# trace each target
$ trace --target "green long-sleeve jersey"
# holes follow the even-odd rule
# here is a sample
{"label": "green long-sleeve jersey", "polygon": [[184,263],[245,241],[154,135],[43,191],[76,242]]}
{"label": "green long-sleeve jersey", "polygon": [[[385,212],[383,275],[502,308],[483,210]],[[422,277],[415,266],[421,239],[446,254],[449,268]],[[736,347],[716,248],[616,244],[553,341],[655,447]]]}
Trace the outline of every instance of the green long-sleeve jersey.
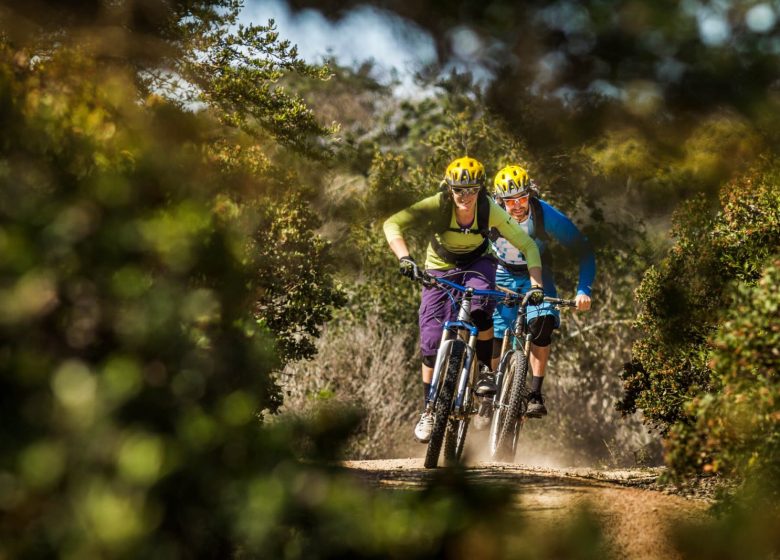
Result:
{"label": "green long-sleeve jersey", "polygon": [[[384,222],[383,229],[388,242],[401,238],[405,230],[411,227],[429,227],[428,224],[435,223],[440,210],[439,194],[424,199],[393,215]],[[488,227],[495,227],[501,235],[521,251],[525,255],[529,268],[540,267],[541,263],[538,247],[531,237],[510,217],[508,213],[492,200],[488,199],[490,206]],[[464,254],[477,248],[484,240],[478,229],[483,224],[477,224],[476,211],[475,218],[469,229],[465,231],[446,231],[435,235],[444,248],[453,253]],[[448,262],[438,256],[429,242],[426,253],[425,269],[446,270],[456,267],[453,263]],[[450,221],[450,229],[460,230],[455,214],[454,204]]]}

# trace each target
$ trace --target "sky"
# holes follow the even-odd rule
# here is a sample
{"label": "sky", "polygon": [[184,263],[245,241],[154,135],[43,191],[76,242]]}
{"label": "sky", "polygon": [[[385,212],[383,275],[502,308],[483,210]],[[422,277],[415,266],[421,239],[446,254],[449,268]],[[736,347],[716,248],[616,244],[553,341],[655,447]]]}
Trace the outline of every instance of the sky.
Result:
{"label": "sky", "polygon": [[404,87],[410,87],[413,74],[424,66],[437,60],[433,40],[429,34],[417,26],[393,14],[365,6],[356,8],[337,21],[330,21],[314,10],[305,10],[292,13],[285,0],[246,0],[241,16],[242,23],[266,24],[269,19],[274,19],[281,37],[298,46],[299,55],[308,62],[321,62],[323,57],[332,54],[342,65],[358,64],[370,58],[376,62],[375,77],[382,79],[388,78],[392,69],[396,69]]}
{"label": "sky", "polygon": [[[392,70],[396,70],[400,85],[393,91],[401,97],[417,97],[426,93],[414,84],[413,74],[436,61],[436,52],[431,35],[415,24],[392,13],[368,6],[357,7],[337,21],[328,20],[317,11],[309,9],[292,13],[285,0],[245,0],[245,6],[241,14],[242,23],[266,24],[269,19],[274,19],[281,37],[297,45],[301,58],[312,63],[318,63],[330,55],[343,65],[358,65],[369,59],[375,62],[373,77],[386,84],[393,75]],[[470,72],[477,83],[484,85],[492,79],[491,63],[500,49],[500,43],[489,44],[465,25],[451,30],[448,37],[453,57],[441,69],[443,75],[453,69]],[[718,47],[727,43],[732,33],[729,21],[730,3],[726,0],[685,0],[684,9],[697,20],[700,38],[705,45]],[[560,0],[539,11],[540,18],[553,18],[547,25],[563,25],[563,30],[586,24],[588,15],[577,6],[576,0]],[[746,27],[756,33],[765,33],[773,28],[777,21],[777,12],[768,1],[755,3],[743,16]],[[536,72],[538,81],[542,82],[566,61],[558,60],[560,53],[552,52],[540,59]],[[660,81],[678,78],[685,68],[673,59],[668,59],[658,69]],[[603,80],[596,80],[589,88],[607,96],[622,98],[629,95],[619,87]],[[553,93],[564,99],[571,93],[566,87]],[[780,50],[778,41],[776,52]]]}

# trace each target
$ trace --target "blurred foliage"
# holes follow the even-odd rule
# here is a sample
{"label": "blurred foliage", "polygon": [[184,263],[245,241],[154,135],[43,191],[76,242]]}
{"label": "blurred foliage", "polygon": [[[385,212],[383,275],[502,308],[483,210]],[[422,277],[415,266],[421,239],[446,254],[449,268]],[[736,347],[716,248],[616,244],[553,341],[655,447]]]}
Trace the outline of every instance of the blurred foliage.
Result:
{"label": "blurred foliage", "polygon": [[[226,124],[217,110],[193,112],[182,104],[139,91],[132,47],[126,59],[111,59],[71,28],[43,29],[35,41],[15,42],[6,25],[20,20],[4,11],[4,39],[0,47],[0,346],[0,417],[5,428],[0,437],[0,557],[177,557],[201,554],[227,557],[239,548],[262,551],[281,523],[274,512],[288,501],[271,472],[285,464],[293,477],[303,476],[286,441],[305,432],[261,431],[257,413],[278,408],[282,395],[269,373],[289,360],[312,355],[311,341],[343,296],[332,278],[328,244],[313,231],[319,224],[294,176],[272,160],[276,147]],[[329,425],[325,420],[308,437],[321,441],[309,455],[333,457],[354,421],[346,418]],[[47,51],[46,40],[54,36],[59,44]],[[99,29],[88,30],[94,40],[101,38]],[[288,126],[282,117],[274,126]]]}
{"label": "blurred foliage", "polygon": [[705,559],[730,560],[749,559],[763,560],[777,557],[780,552],[780,514],[778,510],[776,473],[766,472],[766,476],[754,471],[746,486],[726,501],[720,503],[716,509],[717,515],[707,520],[688,520],[670,529],[670,535],[675,547],[683,557],[694,560]]}
{"label": "blurred foliage", "polygon": [[[370,65],[356,71],[304,63],[271,23],[238,26],[239,0],[50,2],[0,3],[0,424],[0,558],[172,558],[201,556],[251,558],[602,558],[607,553],[595,518],[585,513],[542,537],[512,511],[512,491],[475,485],[459,469],[433,473],[419,492],[377,492],[332,466],[374,418],[333,404],[340,385],[311,386],[324,404],[301,418],[267,420],[283,403],[277,370],[289,362],[315,356],[314,340],[339,305],[338,349],[297,374],[327,380],[334,363],[343,375],[381,373],[372,336],[389,332],[394,361],[381,363],[392,370],[355,399],[385,398],[393,378],[413,354],[416,287],[400,279],[378,226],[389,213],[435,191],[446,162],[465,152],[484,160],[490,173],[510,160],[528,166],[547,199],[575,218],[598,248],[600,276],[594,299],[610,304],[600,319],[613,329],[634,312],[629,294],[650,256],[641,217],[646,209],[701,190],[713,193],[724,178],[740,173],[777,134],[777,96],[771,85],[773,29],[763,33],[735,27],[727,47],[697,44],[690,12],[673,22],[669,6],[636,2],[615,12],[599,2],[520,5],[492,1],[424,12],[445,27],[466,13],[477,30],[503,29],[502,81],[484,93],[462,72],[421,84],[431,95],[401,102],[370,78]],[[717,221],[700,201],[677,220],[678,243],[664,263],[650,272],[638,292],[646,338],[639,342],[624,409],[641,406],[657,425],[668,427],[673,465],[740,474],[776,474],[776,265],[778,164],[768,157],[725,189]],[[560,362],[607,368],[620,348],[598,358],[594,341],[578,337]],[[658,350],[672,340],[671,390],[657,385]],[[597,376],[574,397],[595,388],[588,414],[600,414],[605,376]],[[550,48],[562,52],[538,67],[527,62]],[[362,342],[372,347],[350,362],[349,345]],[[335,279],[336,269],[359,280],[347,289]],[[356,339],[348,330],[368,327],[371,336]],[[559,277],[562,291],[573,289],[574,277]],[[355,111],[337,128],[347,100]],[[375,424],[387,430],[397,426],[382,415]],[[632,335],[620,332],[621,349]]]}
{"label": "blurred foliage", "polygon": [[669,440],[669,463],[679,472],[695,471],[715,472],[750,480],[760,480],[770,483],[760,487],[766,497],[772,496],[775,502],[780,498],[780,489],[776,485],[780,467],[780,414],[777,403],[780,398],[780,388],[778,384],[778,365],[780,361],[780,304],[777,287],[780,280],[779,262],[775,261],[766,269],[757,286],[741,285],[734,307],[728,312],[714,337],[710,364],[713,370],[713,385],[717,387],[716,393],[699,395],[687,405],[686,411],[693,419],[693,425],[679,424],[673,427]]}
{"label": "blurred foliage", "polygon": [[677,216],[675,234],[678,240],[665,259],[647,273],[636,295],[642,309],[636,322],[644,336],[633,345],[633,362],[627,366],[624,376],[626,394],[621,406],[627,411],[642,408],[646,419],[668,436],[668,460],[677,474],[705,470],[746,477],[755,469],[777,468],[776,376],[777,276],[770,266],[780,246],[780,195],[777,158],[767,157],[757,166],[724,187],[718,211],[714,215],[701,200],[691,202]]}
{"label": "blurred foliage", "polygon": [[[509,0],[465,1],[451,7],[436,0],[397,0],[393,2],[354,0],[292,0],[288,3],[296,9],[315,8],[334,19],[359,4],[372,4],[407,18],[432,33],[441,61],[483,67],[497,78],[491,86],[507,103],[496,108],[503,114],[508,106],[524,112],[524,104],[516,95],[525,91],[524,83],[540,98],[565,100],[566,105],[589,106],[586,111],[577,111],[570,122],[549,121],[549,128],[566,128],[574,134],[597,135],[619,123],[632,122],[654,128],[686,113],[703,114],[727,105],[763,123],[763,129],[772,134],[777,113],[777,46],[776,5],[743,0],[716,2],[685,2],[642,0],[613,3],[597,0],[577,1],[566,0],[520,3]],[[597,96],[603,101],[594,106],[590,101]]]}
{"label": "blurred foliage", "polygon": [[273,20],[261,25],[239,23],[238,18],[243,2],[239,0],[168,0],[63,2],[43,0],[29,4],[9,2],[7,7],[0,6],[0,16],[4,34],[13,44],[44,56],[58,48],[64,35],[76,40],[84,52],[100,60],[124,63],[134,70],[135,89],[140,97],[163,96],[171,103],[183,108],[208,107],[221,122],[239,128],[257,139],[270,136],[283,146],[313,157],[326,157],[328,152],[326,139],[333,129],[319,124],[311,110],[298,94],[287,92],[282,82],[291,74],[316,80],[326,80],[331,74],[326,66],[309,64],[299,58],[296,46],[280,38]]}
{"label": "blurred foliage", "polygon": [[625,203],[652,217],[665,214],[680,202],[701,194],[713,198],[724,181],[744,170],[745,165],[753,161],[764,142],[760,135],[745,118],[728,111],[719,111],[708,116],[691,128],[684,138],[668,135],[662,140],[651,142],[636,129],[612,130],[588,147],[588,152],[598,169],[614,183],[625,185]]}
{"label": "blurred foliage", "polygon": [[[71,18],[24,21],[4,8],[0,67],[0,409],[0,558],[225,558],[462,557],[463,552],[490,550],[486,558],[520,557],[526,549],[539,558],[553,557],[560,544],[531,548],[527,534],[515,535],[516,518],[508,515],[512,494],[503,488],[483,488],[467,483],[461,471],[433,475],[422,492],[377,493],[332,466],[361,418],[347,409],[323,409],[307,422],[259,422],[259,412],[276,410],[282,397],[271,371],[291,359],[312,355],[310,340],[343,297],[333,278],[328,244],[314,231],[322,223],[310,204],[322,166],[288,147],[281,135],[276,142],[224,116],[224,107],[196,108],[156,93],[148,97],[138,85],[138,72],[149,72],[149,61],[130,48],[116,59],[82,38],[111,42],[111,28],[101,37],[103,7],[121,11],[122,2],[87,6]],[[571,546],[579,558],[595,558],[600,545],[598,526],[589,524],[589,547]],[[29,36],[9,31],[9,22],[28,25]],[[90,30],[67,26],[91,24]]]}

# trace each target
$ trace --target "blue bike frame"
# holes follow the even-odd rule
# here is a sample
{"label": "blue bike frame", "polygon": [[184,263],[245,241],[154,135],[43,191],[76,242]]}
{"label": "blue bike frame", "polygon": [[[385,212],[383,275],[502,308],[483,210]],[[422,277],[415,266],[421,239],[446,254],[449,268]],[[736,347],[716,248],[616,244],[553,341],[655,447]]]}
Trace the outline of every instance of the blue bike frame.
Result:
{"label": "blue bike frame", "polygon": [[[510,297],[507,293],[491,290],[478,290],[458,284],[443,278],[430,277],[431,281],[460,292],[464,295],[460,300],[458,313],[456,321],[448,321],[443,324],[442,336],[434,365],[430,391],[428,397],[429,406],[433,405],[438,397],[439,388],[442,375],[450,349],[459,332],[464,331],[468,332],[468,341],[463,365],[458,380],[457,390],[454,401],[453,411],[457,417],[462,411],[467,387],[475,355],[476,340],[478,336],[478,329],[470,320],[470,315],[473,297],[489,297],[504,300]],[[450,296],[455,305],[455,298]]]}

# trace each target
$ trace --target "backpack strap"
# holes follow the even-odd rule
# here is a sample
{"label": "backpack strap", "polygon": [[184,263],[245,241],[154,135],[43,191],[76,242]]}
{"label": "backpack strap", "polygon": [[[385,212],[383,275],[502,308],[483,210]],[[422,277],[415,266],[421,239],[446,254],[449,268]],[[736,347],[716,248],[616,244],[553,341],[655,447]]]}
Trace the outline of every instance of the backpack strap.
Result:
{"label": "backpack strap", "polygon": [[[488,237],[490,232],[489,222],[490,216],[490,201],[484,188],[478,194],[476,218],[477,230],[471,229],[453,228],[451,226],[453,202],[445,184],[440,189],[438,224],[431,233],[430,242],[433,249],[439,257],[448,262],[453,263],[460,267],[465,266],[485,254],[489,247],[489,241]],[[454,253],[446,249],[439,241],[435,235],[450,231],[461,233],[479,233],[483,238],[483,242],[475,249],[466,253]]]}
{"label": "backpack strap", "polygon": [[541,240],[547,240],[548,236],[545,229],[543,208],[538,198],[532,196],[529,201],[534,227],[534,236]]}
{"label": "backpack strap", "polygon": [[484,188],[478,194],[476,218],[477,231],[471,228],[466,229],[462,228],[454,228],[450,226],[452,218],[452,209],[453,205],[452,198],[446,190],[441,190],[439,194],[439,206],[438,227],[433,233],[443,233],[449,231],[460,233],[477,232],[484,238],[489,237],[491,229],[489,225],[490,215],[490,200]]}

